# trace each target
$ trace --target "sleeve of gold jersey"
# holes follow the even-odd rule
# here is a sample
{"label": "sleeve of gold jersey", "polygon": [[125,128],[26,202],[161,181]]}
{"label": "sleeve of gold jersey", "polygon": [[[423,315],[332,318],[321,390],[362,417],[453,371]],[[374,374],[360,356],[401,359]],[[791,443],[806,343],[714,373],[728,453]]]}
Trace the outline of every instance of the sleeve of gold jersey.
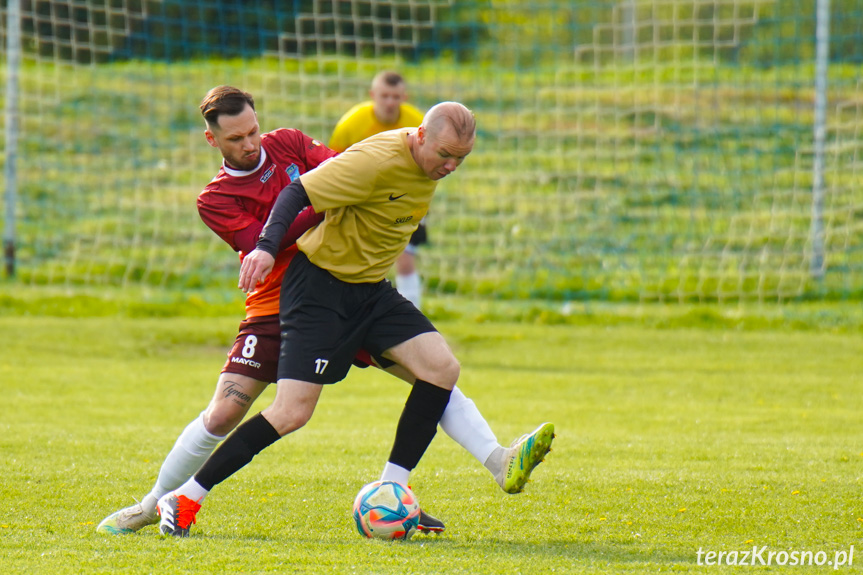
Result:
{"label": "sleeve of gold jersey", "polygon": [[325,162],[317,168],[300,176],[300,180],[315,210],[321,212],[340,207],[359,204],[366,200],[372,193],[377,176],[377,165],[363,150],[351,149]]}
{"label": "sleeve of gold jersey", "polygon": [[365,130],[366,114],[362,113],[368,103],[361,103],[354,106],[345,113],[337,123],[330,140],[329,144],[329,148],[338,152],[344,151],[353,144],[364,138],[356,136]]}

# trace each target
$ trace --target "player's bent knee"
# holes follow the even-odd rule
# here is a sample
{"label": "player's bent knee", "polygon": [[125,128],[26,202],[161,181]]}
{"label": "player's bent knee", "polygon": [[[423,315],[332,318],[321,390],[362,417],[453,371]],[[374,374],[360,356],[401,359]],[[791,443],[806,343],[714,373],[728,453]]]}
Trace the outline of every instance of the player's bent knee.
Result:
{"label": "player's bent knee", "polygon": [[225,436],[238,426],[248,411],[250,405],[240,405],[230,402],[221,402],[210,406],[204,414],[204,427],[210,433],[217,436]]}
{"label": "player's bent knee", "polygon": [[301,428],[310,420],[314,410],[313,405],[310,409],[300,405],[286,410],[273,408],[276,406],[270,406],[262,412],[267,420],[281,437]]}
{"label": "player's bent knee", "polygon": [[460,373],[460,365],[456,362],[451,364],[438,364],[430,366],[424,369],[417,369],[415,373],[415,379],[426,381],[438,387],[451,390],[457,383]]}
{"label": "player's bent knee", "polygon": [[214,395],[204,414],[204,426],[208,432],[218,436],[225,436],[240,424],[255,400],[268,386],[267,382],[256,380],[248,376],[231,372],[223,372],[219,378]]}
{"label": "player's bent knee", "polygon": [[444,364],[441,369],[441,375],[442,379],[440,380],[443,384],[443,387],[450,389],[455,386],[460,375],[460,365],[453,355],[451,359]]}
{"label": "player's bent knee", "polygon": [[460,375],[460,363],[451,350],[441,338],[443,349],[439,349],[435,357],[436,368],[439,370],[441,378],[439,381],[446,384],[445,386],[450,388],[455,385]]}
{"label": "player's bent knee", "polygon": [[292,382],[288,380],[280,380],[276,397],[273,403],[263,411],[265,417],[281,436],[288,434],[304,426],[312,418],[322,386],[301,382]]}

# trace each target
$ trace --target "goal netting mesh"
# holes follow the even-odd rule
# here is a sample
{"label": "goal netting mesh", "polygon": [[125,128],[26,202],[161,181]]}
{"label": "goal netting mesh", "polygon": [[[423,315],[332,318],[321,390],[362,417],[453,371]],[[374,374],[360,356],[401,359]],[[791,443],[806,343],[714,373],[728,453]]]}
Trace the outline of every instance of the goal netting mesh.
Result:
{"label": "goal netting mesh", "polygon": [[[212,86],[231,83],[255,94],[262,130],[293,126],[326,143],[340,114],[367,97],[371,76],[383,69],[397,69],[407,78],[411,101],[423,110],[442,100],[459,100],[475,110],[479,125],[476,148],[457,174],[442,181],[428,218],[430,244],[420,252],[419,266],[429,293],[552,300],[715,301],[861,298],[863,289],[863,6],[856,0],[832,0],[824,130],[822,205],[815,223],[816,9],[815,0],[421,1],[324,0],[287,2],[102,0],[21,2],[15,230],[17,280],[25,284],[146,285],[180,289],[235,286],[238,258],[198,220],[194,199],[219,168],[219,153],[206,144],[197,104]],[[8,1],[1,2],[3,85],[9,80]],[[812,230],[818,224],[824,261],[820,264]]]}

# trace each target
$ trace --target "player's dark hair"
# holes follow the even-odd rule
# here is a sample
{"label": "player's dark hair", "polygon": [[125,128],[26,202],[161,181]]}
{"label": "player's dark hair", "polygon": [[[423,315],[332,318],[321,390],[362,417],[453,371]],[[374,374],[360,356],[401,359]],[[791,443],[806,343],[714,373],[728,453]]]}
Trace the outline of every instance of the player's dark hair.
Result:
{"label": "player's dark hair", "polygon": [[219,126],[218,119],[221,115],[235,116],[241,113],[247,105],[255,110],[254,100],[252,95],[237,88],[223,85],[212,88],[205,96],[200,105],[201,112],[208,126],[212,128]]}
{"label": "player's dark hair", "polygon": [[393,71],[384,71],[379,74],[384,83],[389,86],[394,87],[399,85],[405,82],[403,76],[397,72]]}

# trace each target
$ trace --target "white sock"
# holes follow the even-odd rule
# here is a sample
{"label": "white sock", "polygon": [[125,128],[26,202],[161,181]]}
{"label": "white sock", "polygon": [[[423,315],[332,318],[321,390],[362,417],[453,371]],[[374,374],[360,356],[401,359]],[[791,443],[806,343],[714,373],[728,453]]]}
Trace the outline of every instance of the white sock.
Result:
{"label": "white sock", "polygon": [[398,465],[388,462],[387,461],[380,479],[382,481],[393,481],[402,485],[408,486],[410,471]]}
{"label": "white sock", "polygon": [[202,503],[209,492],[198,483],[193,477],[181,486],[173,491],[178,496],[182,495],[200,504]]}
{"label": "white sock", "polygon": [[398,292],[404,297],[413,303],[417,309],[420,309],[422,287],[419,273],[415,271],[407,275],[397,275],[395,284]]}
{"label": "white sock", "polygon": [[[492,452],[497,448],[501,447],[495,435],[475,405],[473,401],[466,397],[457,386],[452,391],[449,402],[440,422],[441,429],[455,441],[469,452],[481,463],[488,468],[486,464]],[[488,469],[494,473],[493,469]]]}
{"label": "white sock", "polygon": [[[156,482],[149,494],[157,500],[165,494],[180,487],[185,482],[197,471],[224,438],[212,434],[207,431],[204,425],[202,412],[198,417],[188,425],[180,435],[162,465]],[[146,496],[145,501],[151,501]]]}
{"label": "white sock", "polygon": [[145,514],[152,516],[156,513],[157,499],[151,494],[153,493],[148,493],[142,500],[140,503],[143,510]]}
{"label": "white sock", "polygon": [[500,481],[503,469],[503,456],[506,449],[502,447],[496,447],[489,456],[484,463],[484,466],[489,470],[496,480]]}

